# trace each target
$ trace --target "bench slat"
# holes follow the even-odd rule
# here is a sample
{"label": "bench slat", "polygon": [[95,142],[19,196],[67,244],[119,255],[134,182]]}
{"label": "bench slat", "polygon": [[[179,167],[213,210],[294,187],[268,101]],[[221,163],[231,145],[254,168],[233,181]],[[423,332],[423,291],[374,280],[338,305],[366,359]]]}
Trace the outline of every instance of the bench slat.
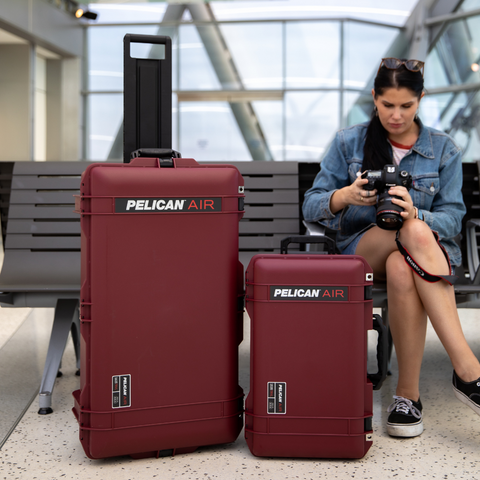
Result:
{"label": "bench slat", "polygon": [[283,235],[261,236],[239,236],[239,249],[280,249],[281,240],[289,235],[281,234]]}
{"label": "bench slat", "polygon": [[66,218],[64,219],[77,218],[80,216],[74,211],[74,206],[61,206],[41,207],[37,207],[30,205],[10,205],[9,212],[9,218],[15,219],[28,218],[44,219]]}
{"label": "bench slat", "polygon": [[289,234],[293,233],[298,234],[299,225],[297,219],[276,219],[272,221],[250,221],[242,219],[239,225],[239,229],[240,235],[244,234],[281,233]]}
{"label": "bench slat", "polygon": [[7,249],[41,249],[48,250],[71,249],[80,249],[81,245],[81,239],[80,235],[72,236],[36,236],[21,234],[8,234],[5,247]]}
{"label": "bench slat", "polygon": [[260,174],[268,174],[272,175],[287,174],[298,175],[298,162],[278,162],[256,161],[251,162],[226,162],[235,166],[240,172],[244,176]]}
{"label": "bench slat", "polygon": [[25,234],[29,233],[34,234],[80,234],[81,231],[80,226],[80,217],[77,221],[37,222],[32,219],[10,219],[8,222],[8,235],[13,234]]}
{"label": "bench slat", "polygon": [[80,252],[44,252],[32,252],[29,250],[9,250],[5,256],[0,279],[0,291],[31,291],[33,285],[35,291],[51,288],[57,288],[63,285],[65,290],[80,289]]}
{"label": "bench slat", "polygon": [[26,161],[28,162],[15,162],[13,172],[14,175],[46,175],[50,174],[55,175],[81,175],[92,162],[84,161],[71,161],[73,162],[65,161],[32,162]]}
{"label": "bench slat", "polygon": [[266,203],[270,204],[274,203],[279,204],[287,204],[292,203],[298,205],[299,199],[298,190],[294,189],[290,190],[285,189],[281,190],[277,189],[267,192],[246,191],[245,196],[245,204],[260,203]]}
{"label": "bench slat", "polygon": [[256,207],[245,205],[245,218],[263,218],[267,219],[272,218],[299,218],[299,209],[298,205],[287,204],[287,205],[260,206]]}
{"label": "bench slat", "polygon": [[68,204],[75,205],[75,200],[74,195],[79,194],[79,191],[47,191],[25,190],[15,190],[11,193],[10,200],[10,204]]}
{"label": "bench slat", "polygon": [[244,177],[245,187],[246,190],[253,189],[272,189],[276,188],[285,189],[294,189],[298,188],[298,176],[294,175],[277,175],[270,177]]}
{"label": "bench slat", "polygon": [[25,189],[30,190],[34,189],[61,190],[79,190],[80,186],[80,177],[49,177],[27,176],[14,176],[12,179],[12,191],[19,189],[23,190]]}

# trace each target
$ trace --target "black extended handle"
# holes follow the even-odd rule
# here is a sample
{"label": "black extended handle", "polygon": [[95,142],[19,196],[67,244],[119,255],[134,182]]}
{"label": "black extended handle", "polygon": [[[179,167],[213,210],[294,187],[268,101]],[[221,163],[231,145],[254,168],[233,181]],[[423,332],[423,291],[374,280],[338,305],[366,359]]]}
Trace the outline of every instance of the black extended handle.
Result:
{"label": "black extended handle", "polygon": [[373,329],[378,332],[377,351],[377,361],[378,371],[374,374],[367,374],[367,378],[372,382],[374,390],[379,390],[381,387],[387,375],[388,367],[388,332],[387,328],[384,324],[382,319],[379,315],[375,314],[373,316]]}
{"label": "black extended handle", "polygon": [[[165,36],[126,34],[124,38],[124,163],[130,163],[131,153],[141,148],[154,148],[171,149],[172,145],[172,43],[170,37]],[[165,55],[163,59],[145,58],[132,58],[130,54],[130,43],[145,43],[155,45],[165,45]]]}
{"label": "black extended handle", "polygon": [[335,254],[335,241],[329,237],[325,236],[309,235],[304,236],[295,236],[289,237],[282,239],[281,244],[281,254],[288,254],[288,245],[291,243],[307,244],[314,243],[320,244],[321,243],[325,244],[328,248],[328,254]]}
{"label": "black extended handle", "polygon": [[124,40],[129,43],[139,43],[158,44],[162,44],[166,45],[170,41],[171,43],[171,38],[167,36],[152,35],[132,34],[125,34]]}

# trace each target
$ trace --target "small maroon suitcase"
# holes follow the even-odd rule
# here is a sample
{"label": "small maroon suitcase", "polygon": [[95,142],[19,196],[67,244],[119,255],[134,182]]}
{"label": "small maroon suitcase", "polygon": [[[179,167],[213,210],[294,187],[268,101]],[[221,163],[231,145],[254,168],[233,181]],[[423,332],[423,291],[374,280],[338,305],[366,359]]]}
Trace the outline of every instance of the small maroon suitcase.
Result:
{"label": "small maroon suitcase", "polygon": [[[330,458],[362,458],[372,444],[372,383],[367,376],[367,331],[372,328],[372,269],[361,256],[309,254],[261,254],[253,257],[246,272],[246,303],[251,322],[251,344],[250,391],[246,401],[245,418],[245,437],[250,450],[255,456]],[[386,358],[384,329],[380,317],[376,316],[375,321],[380,341],[378,350],[379,372],[374,376],[378,389],[385,376]],[[289,242],[314,243],[316,237],[294,237],[282,241],[282,253],[286,251]]]}
{"label": "small maroon suitcase", "polygon": [[81,290],[81,388],[74,393],[74,412],[80,424],[80,439],[88,458],[101,458],[124,455],[136,457],[165,455],[193,451],[197,446],[234,442],[243,427],[243,392],[238,383],[238,346],[242,338],[242,310],[239,296],[243,298],[243,268],[238,259],[238,223],[243,214],[243,179],[235,167],[226,165],[199,165],[192,159],[174,158],[172,168],[163,168],[158,159],[139,158],[128,164],[93,164],[86,169],[81,182],[81,195],[77,200],[77,211],[81,214],[82,250]]}

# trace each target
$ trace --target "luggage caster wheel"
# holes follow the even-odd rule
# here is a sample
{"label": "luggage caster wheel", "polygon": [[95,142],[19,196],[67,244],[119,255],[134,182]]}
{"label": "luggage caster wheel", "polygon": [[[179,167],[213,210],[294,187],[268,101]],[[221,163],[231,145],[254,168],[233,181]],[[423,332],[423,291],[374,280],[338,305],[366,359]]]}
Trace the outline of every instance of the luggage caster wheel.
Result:
{"label": "luggage caster wheel", "polygon": [[77,370],[75,374],[76,376],[80,376],[80,370]]}
{"label": "luggage caster wheel", "polygon": [[38,412],[39,415],[47,415],[53,413],[53,409],[49,407],[47,408],[40,408]]}
{"label": "luggage caster wheel", "polygon": [[63,376],[63,373],[60,371],[58,371],[56,377],[59,378]]}

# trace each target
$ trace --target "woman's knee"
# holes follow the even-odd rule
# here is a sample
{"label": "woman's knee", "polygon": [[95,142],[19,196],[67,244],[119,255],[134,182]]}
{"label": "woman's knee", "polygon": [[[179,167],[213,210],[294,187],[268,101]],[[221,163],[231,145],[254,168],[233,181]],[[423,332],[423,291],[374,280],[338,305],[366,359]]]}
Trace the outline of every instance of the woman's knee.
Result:
{"label": "woman's knee", "polygon": [[387,285],[390,292],[392,290],[404,293],[415,289],[415,283],[411,268],[406,263],[401,253],[396,251],[389,256],[386,263],[386,269]]}
{"label": "woman's knee", "polygon": [[434,235],[429,226],[421,220],[416,219],[405,221],[400,231],[400,241],[408,248],[414,246],[417,248],[431,248],[436,242]]}

